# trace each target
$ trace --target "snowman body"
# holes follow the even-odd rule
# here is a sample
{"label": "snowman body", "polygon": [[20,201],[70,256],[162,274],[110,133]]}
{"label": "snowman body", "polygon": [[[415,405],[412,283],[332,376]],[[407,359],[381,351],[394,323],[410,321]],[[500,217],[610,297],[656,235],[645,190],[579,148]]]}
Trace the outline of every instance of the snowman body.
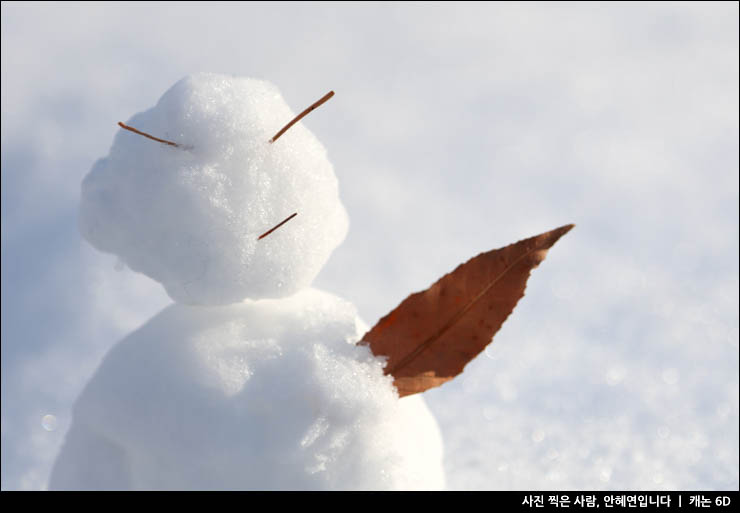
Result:
{"label": "snowman body", "polygon": [[[179,82],[149,111],[135,116],[128,124],[175,139],[182,147],[165,147],[132,134],[119,133],[109,156],[96,164],[83,183],[80,225],[84,237],[99,249],[117,254],[128,266],[160,281],[176,302],[112,348],[76,402],[72,425],[53,469],[49,485],[53,489],[297,489],[438,489],[444,487],[441,438],[436,422],[419,395],[399,399],[389,376],[383,375],[384,362],[356,343],[367,329],[349,302],[308,286],[347,231],[347,218],[338,196],[336,179],[322,145],[299,123],[276,144],[267,145],[278,118],[286,122],[293,116],[274,87],[264,82],[202,73]],[[258,242],[257,235],[292,211],[300,212],[296,220]]]}
{"label": "snowman body", "polygon": [[54,469],[50,485],[53,489],[298,489],[434,489],[443,487],[441,439],[434,420],[419,395],[397,400],[388,377],[383,375],[382,364],[367,348],[353,345],[364,330],[351,304],[327,293],[308,288],[286,299],[253,301],[215,307],[173,304],[118,344],[109,353],[75,405],[74,422]]}

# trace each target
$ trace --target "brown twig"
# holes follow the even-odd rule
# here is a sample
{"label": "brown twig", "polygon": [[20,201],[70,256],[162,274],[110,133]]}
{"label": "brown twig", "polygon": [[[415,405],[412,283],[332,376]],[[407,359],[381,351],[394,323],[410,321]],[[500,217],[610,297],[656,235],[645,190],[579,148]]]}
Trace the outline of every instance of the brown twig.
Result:
{"label": "brown twig", "polygon": [[258,241],[259,240],[265,237],[286,223],[294,217],[297,216],[297,212],[291,215],[287,218],[275,226],[258,237]]}
{"label": "brown twig", "polygon": [[304,117],[313,110],[324,103],[328,100],[334,95],[334,91],[331,91],[307,108],[302,112],[298,115],[286,125],[274,136],[269,140],[270,144],[274,142],[293,125]]}
{"label": "brown twig", "polygon": [[121,122],[118,122],[118,125],[122,128],[138,134],[158,142],[177,147],[181,147],[178,144],[170,141],[158,138],[144,132],[138,130],[130,126],[128,126]]}

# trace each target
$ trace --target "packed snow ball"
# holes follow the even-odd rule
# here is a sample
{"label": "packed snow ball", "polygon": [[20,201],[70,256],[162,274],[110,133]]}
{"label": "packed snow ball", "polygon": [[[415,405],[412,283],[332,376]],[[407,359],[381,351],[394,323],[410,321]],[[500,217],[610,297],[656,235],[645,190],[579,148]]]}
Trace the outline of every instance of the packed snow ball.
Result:
{"label": "packed snow ball", "polygon": [[383,374],[383,360],[373,356],[367,347],[354,345],[366,328],[350,303],[324,292],[308,288],[287,299],[251,301],[220,307],[171,305],[112,349],[75,404],[73,422],[51,474],[50,489],[207,490],[356,490],[443,489],[442,442],[437,424],[420,395],[398,398],[390,377]]}
{"label": "packed snow ball", "polygon": [[[338,195],[338,183],[324,146],[300,121],[273,143],[267,142],[295,115],[274,85],[261,80],[203,73],[184,78],[167,91],[153,108],[132,116],[125,124],[179,146],[167,145],[120,128],[107,157],[98,161],[83,181],[79,221],[82,234],[96,249],[117,255],[127,266],[161,282],[172,299],[183,304],[222,305],[245,299],[285,297],[309,285],[348,231],[348,217]],[[257,238],[296,211],[298,215],[263,239]]]}

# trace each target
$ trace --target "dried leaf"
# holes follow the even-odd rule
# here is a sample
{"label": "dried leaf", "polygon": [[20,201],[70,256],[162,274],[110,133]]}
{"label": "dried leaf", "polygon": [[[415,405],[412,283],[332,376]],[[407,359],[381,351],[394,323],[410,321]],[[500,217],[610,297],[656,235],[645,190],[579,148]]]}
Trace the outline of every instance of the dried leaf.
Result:
{"label": "dried leaf", "polygon": [[531,271],[544,259],[548,249],[575,225],[567,225],[496,250],[483,253],[471,259],[440,279],[426,290],[411,295],[372,328],[358,344],[369,345],[374,354],[388,357],[384,373],[392,375],[400,396],[422,392],[450,380],[463,371],[464,366],[485,348],[522,297]]}

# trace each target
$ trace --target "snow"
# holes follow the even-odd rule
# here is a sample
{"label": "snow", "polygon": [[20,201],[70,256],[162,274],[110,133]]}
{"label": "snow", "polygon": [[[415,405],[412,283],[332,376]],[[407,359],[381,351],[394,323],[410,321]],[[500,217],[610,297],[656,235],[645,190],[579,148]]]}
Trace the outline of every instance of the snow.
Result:
{"label": "snow", "polygon": [[[72,10],[62,4],[2,2],[2,124],[2,315],[1,490],[46,489],[52,467],[72,423],[72,405],[111,347],[172,303],[161,285],[140,273],[115,267],[117,257],[94,250],[79,234],[80,183],[121,130],[115,123],[154,104],[171,85],[196,69],[270,79],[297,112],[331,89],[336,96],[287,132],[277,143],[305,124],[328,149],[353,227],[311,285],[348,299],[371,325],[413,291],[421,290],[471,256],[572,221],[577,225],[531,276],[526,294],[484,355],[477,357],[459,378],[422,395],[443,431],[446,484],[451,489],[590,490],[737,490],[739,473],[738,278],[738,3],[580,4],[281,4],[219,3],[147,4],[85,3]],[[302,219],[300,215],[262,241],[282,234]],[[271,227],[293,210],[268,221]]]}
{"label": "snow", "polygon": [[[349,221],[338,195],[338,184],[324,146],[299,122],[272,145],[267,141],[295,115],[273,84],[260,80],[203,73],[184,78],[169,89],[153,108],[132,116],[125,124],[156,137],[177,143],[179,147],[166,145],[122,129],[117,132],[108,157],[98,160],[83,181],[79,223],[84,237],[97,249],[118,255],[122,263],[162,283],[173,300],[190,304],[226,304],[248,298],[285,297],[310,284],[347,231]],[[261,241],[257,237],[296,211],[299,215]]]}
{"label": "snow", "polygon": [[285,299],[252,301],[217,307],[171,305],[112,349],[74,406],[74,420],[51,476],[50,489],[296,489],[300,490],[383,489],[439,489],[444,487],[441,434],[421,395],[399,399],[390,378],[382,373],[383,362],[364,347],[353,345],[367,329],[350,303],[325,292],[309,288]]}

